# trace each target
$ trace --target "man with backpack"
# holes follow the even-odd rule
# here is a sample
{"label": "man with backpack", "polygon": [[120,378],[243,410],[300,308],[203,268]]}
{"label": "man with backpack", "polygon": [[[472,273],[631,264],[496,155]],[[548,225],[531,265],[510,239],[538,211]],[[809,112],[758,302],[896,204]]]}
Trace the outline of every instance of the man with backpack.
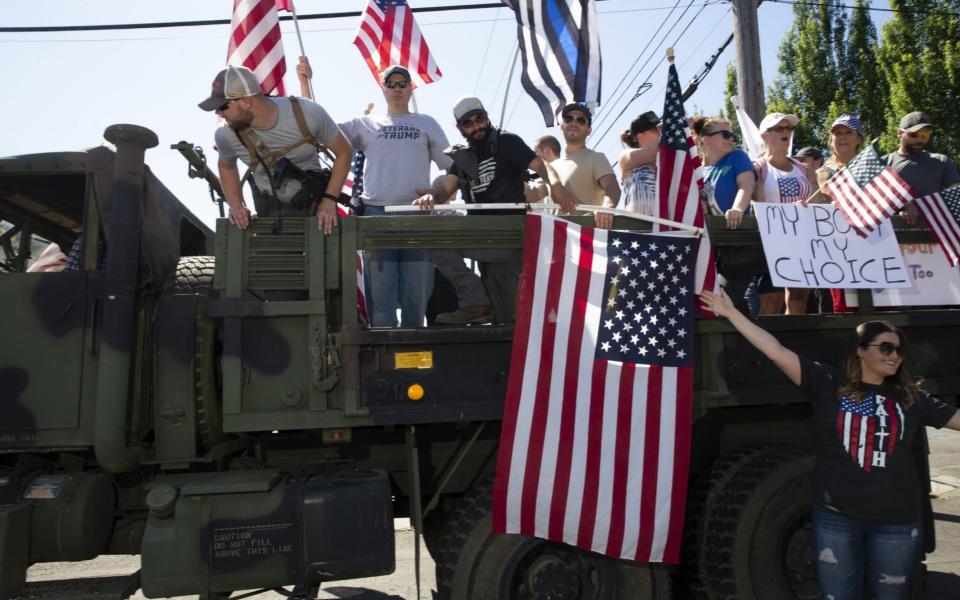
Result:
{"label": "man with backpack", "polygon": [[[253,72],[242,66],[227,66],[214,79],[210,96],[198,105],[202,110],[216,112],[227,123],[215,133],[215,141],[219,154],[218,171],[229,208],[229,221],[240,228],[247,228],[252,216],[243,199],[242,182],[237,165],[238,159],[250,168],[242,180],[250,179],[258,216],[310,216],[316,213],[318,229],[330,234],[337,221],[336,203],[350,167],[352,148],[335,123],[320,105],[305,99],[268,97],[263,94]],[[332,161],[332,169],[325,171],[319,162],[318,151],[324,152]]]}

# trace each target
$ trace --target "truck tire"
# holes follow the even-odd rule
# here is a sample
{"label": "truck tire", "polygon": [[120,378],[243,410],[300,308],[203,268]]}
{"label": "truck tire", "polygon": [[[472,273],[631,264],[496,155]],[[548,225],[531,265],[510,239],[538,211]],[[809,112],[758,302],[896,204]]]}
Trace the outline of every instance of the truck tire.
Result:
{"label": "truck tire", "polygon": [[688,493],[681,556],[681,581],[696,600],[707,600],[713,597],[708,586],[709,575],[706,563],[706,538],[708,529],[719,499],[729,481],[745,463],[762,451],[769,449],[769,445],[753,444],[739,447],[721,454],[705,469],[693,479]]}
{"label": "truck tire", "polygon": [[492,534],[491,493],[493,480],[487,480],[464,497],[447,524],[446,548],[454,551],[445,556],[443,575],[438,561],[438,598],[452,600],[622,600],[662,600],[670,597],[670,583],[668,570],[644,564],[617,560],[562,544],[519,535]]}
{"label": "truck tire", "polygon": [[816,579],[816,567],[813,557],[811,516],[814,457],[808,452],[796,448],[776,447],[759,453],[748,459],[727,483],[708,525],[705,554],[709,588],[716,600],[764,600],[772,598],[787,600],[812,600],[820,597]]}
{"label": "truck tire", "polygon": [[190,256],[180,258],[176,270],[172,288],[175,294],[198,294],[200,300],[195,318],[194,371],[195,406],[198,437],[201,447],[208,450],[222,439],[216,355],[217,351],[217,326],[207,315],[207,306],[214,297],[213,282],[215,267],[215,258],[211,256]]}

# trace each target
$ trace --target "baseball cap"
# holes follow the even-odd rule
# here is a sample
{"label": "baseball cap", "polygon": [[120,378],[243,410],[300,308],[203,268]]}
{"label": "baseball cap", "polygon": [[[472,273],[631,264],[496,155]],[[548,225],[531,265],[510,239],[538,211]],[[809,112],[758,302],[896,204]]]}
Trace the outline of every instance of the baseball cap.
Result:
{"label": "baseball cap", "polygon": [[858,133],[862,133],[861,128],[861,122],[858,116],[854,114],[842,114],[834,120],[830,128],[831,133],[836,126],[845,126]]}
{"label": "baseball cap", "polygon": [[587,107],[579,103],[573,102],[575,103],[569,103],[564,106],[561,111],[561,117],[565,117],[569,112],[578,111],[584,114],[587,120],[588,125],[592,125],[592,113]]}
{"label": "baseball cap", "polygon": [[486,111],[479,98],[471,96],[467,96],[459,99],[455,105],[453,111],[454,116],[457,123],[461,122],[466,118],[478,113]]}
{"label": "baseball cap", "polygon": [[795,127],[799,121],[799,119],[796,115],[776,112],[768,114],[764,117],[759,126],[759,131],[763,133],[768,131],[777,125],[781,121],[785,120]]}
{"label": "baseball cap", "polygon": [[821,151],[815,148],[811,147],[804,147],[794,154],[792,158],[812,158],[818,160],[823,161],[823,155]]}
{"label": "baseball cap", "polygon": [[399,74],[406,78],[409,82],[411,78],[410,74],[407,68],[399,65],[392,65],[382,72],[381,77],[381,82],[385,83],[390,76],[395,74]]}
{"label": "baseball cap", "polygon": [[212,84],[211,96],[197,105],[204,111],[213,111],[222,106],[228,101],[246,97],[261,95],[262,91],[255,75],[250,69],[240,66],[229,66],[219,72]]}
{"label": "baseball cap", "polygon": [[928,115],[920,111],[917,111],[906,114],[901,120],[898,129],[909,132],[914,132],[929,127],[933,127],[932,121]]}
{"label": "baseball cap", "polygon": [[660,120],[654,111],[648,111],[636,117],[631,123],[630,128],[630,136],[635,136],[640,133],[653,129],[660,123]]}

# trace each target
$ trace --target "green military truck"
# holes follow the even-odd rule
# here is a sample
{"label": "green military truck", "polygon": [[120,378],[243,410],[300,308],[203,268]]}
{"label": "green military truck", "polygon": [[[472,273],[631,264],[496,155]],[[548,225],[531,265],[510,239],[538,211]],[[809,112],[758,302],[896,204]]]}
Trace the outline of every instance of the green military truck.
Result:
{"label": "green military truck", "polygon": [[[312,599],[323,582],[391,573],[394,569],[394,517],[411,517],[436,562],[439,599],[817,598],[809,521],[812,458],[810,407],[784,377],[723,321],[697,323],[693,458],[682,563],[677,569],[615,560],[546,541],[490,533],[490,497],[513,331],[509,326],[370,330],[360,325],[356,293],[357,249],[520,246],[524,221],[517,216],[344,218],[334,234],[324,237],[309,219],[257,222],[242,232],[221,219],[214,234],[200,222],[144,167],[145,150],[158,142],[154,133],[135,125],[114,125],[104,135],[111,144],[86,151],[0,158],[0,295],[3,299],[0,358],[0,598],[125,598],[140,587],[146,597],[190,595],[224,599],[237,590],[291,588],[287,595]],[[884,313],[915,339],[914,366],[934,393],[954,402],[960,390],[959,311],[936,309]],[[764,325],[792,347],[815,359],[837,363],[857,315],[764,317]],[[26,584],[24,572],[31,563],[90,559],[105,554],[140,554],[142,570],[129,576]],[[24,268],[38,238],[80,251],[80,270],[28,274]],[[757,231],[726,232],[720,225],[712,234],[716,246],[757,246]],[[930,240],[927,231],[903,229],[900,241]],[[861,294],[861,311],[870,312],[869,294]]]}

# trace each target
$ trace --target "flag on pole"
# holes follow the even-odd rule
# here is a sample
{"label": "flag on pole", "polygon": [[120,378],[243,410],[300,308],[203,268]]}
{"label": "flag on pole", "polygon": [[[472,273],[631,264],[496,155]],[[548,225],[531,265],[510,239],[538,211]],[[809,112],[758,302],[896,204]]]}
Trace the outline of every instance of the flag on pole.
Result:
{"label": "flag on pole", "polygon": [[823,189],[834,199],[842,215],[858,235],[865,238],[882,222],[900,210],[915,195],[907,182],[891,167],[884,165],[872,144],[868,144],[856,157],[823,185]]}
{"label": "flag on pole", "polygon": [[[658,217],[705,229],[697,247],[695,285],[695,292],[705,290],[718,292],[719,287],[711,244],[705,227],[703,209],[699,194],[702,184],[701,162],[691,135],[682,101],[682,93],[676,68],[671,62],[669,67],[657,161],[657,177]],[[670,227],[653,224],[654,231],[666,230]]]}
{"label": "flag on pole", "polygon": [[917,206],[926,219],[951,265],[956,267],[960,262],[960,187],[953,187],[942,191],[915,199]]}
{"label": "flag on pole", "polygon": [[231,33],[228,48],[227,65],[244,66],[254,72],[264,93],[268,94],[275,91],[277,95],[284,96],[285,92],[282,80],[286,67],[275,0],[234,0],[234,10],[231,25]]}
{"label": "flag on pole", "polygon": [[369,0],[353,43],[359,50],[379,85],[381,73],[390,65],[399,65],[408,69],[415,84],[428,84],[440,79],[442,75],[416,22],[412,11],[405,0]]}
{"label": "flag on pole", "polygon": [[275,4],[278,11],[294,12],[293,4],[293,0],[275,0]]}
{"label": "flag on pole", "polygon": [[601,97],[601,58],[595,0],[502,0],[514,11],[518,27],[518,42],[521,49],[523,70],[521,80],[524,89],[534,100],[542,112],[546,126],[554,126],[556,116],[564,105],[570,102],[582,102],[592,108],[599,105]]}
{"label": "flag on pole", "polygon": [[696,242],[693,238],[593,229],[549,216],[526,216],[523,263],[516,324],[493,498],[493,530],[502,533],[521,533],[624,559],[677,563],[682,528],[689,466],[692,405],[693,270]]}

